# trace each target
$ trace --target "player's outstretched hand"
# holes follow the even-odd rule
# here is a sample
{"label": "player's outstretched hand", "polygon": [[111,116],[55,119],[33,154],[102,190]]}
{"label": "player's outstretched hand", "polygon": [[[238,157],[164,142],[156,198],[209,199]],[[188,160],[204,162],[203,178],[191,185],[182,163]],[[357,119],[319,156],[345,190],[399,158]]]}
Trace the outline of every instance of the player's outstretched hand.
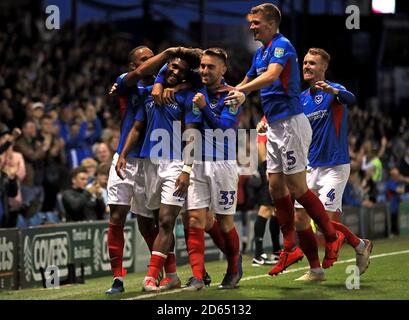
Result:
{"label": "player's outstretched hand", "polygon": [[178,197],[185,198],[187,194],[187,192],[189,185],[189,180],[190,176],[188,173],[184,172],[182,172],[177,179],[175,183],[175,187],[177,188],[173,195]]}
{"label": "player's outstretched hand", "polygon": [[152,88],[152,90],[151,94],[154,101],[155,105],[161,106],[163,104],[163,100],[162,97],[164,89],[163,90],[163,85],[160,83],[155,83]]}
{"label": "player's outstretched hand", "polygon": [[123,170],[125,170],[126,166],[126,159],[122,156],[120,155],[119,157],[116,165],[115,168],[117,174],[120,178],[120,179],[124,180],[125,179],[123,175]]}
{"label": "player's outstretched hand", "polygon": [[236,90],[231,90],[223,101],[227,104],[231,104],[239,106],[243,104],[246,98],[245,94],[241,92]]}
{"label": "player's outstretched hand", "polygon": [[179,46],[180,47],[171,47],[165,50],[169,53],[174,56],[177,55],[181,54],[187,50],[189,49],[183,47]]}
{"label": "player's outstretched hand", "polygon": [[118,85],[117,83],[114,83],[111,88],[109,92],[109,95],[114,96],[116,96],[116,93]]}
{"label": "player's outstretched hand", "polygon": [[175,97],[175,93],[177,92],[175,88],[166,88],[163,90],[162,99],[163,103],[166,104],[172,104],[176,103]]}
{"label": "player's outstretched hand", "polygon": [[258,134],[265,134],[267,131],[268,127],[266,122],[262,121],[261,121],[257,124],[256,129]]}
{"label": "player's outstretched hand", "polygon": [[314,85],[315,88],[319,90],[324,91],[326,93],[334,94],[338,94],[339,90],[338,90],[334,88],[326,82],[324,81],[317,81]]}

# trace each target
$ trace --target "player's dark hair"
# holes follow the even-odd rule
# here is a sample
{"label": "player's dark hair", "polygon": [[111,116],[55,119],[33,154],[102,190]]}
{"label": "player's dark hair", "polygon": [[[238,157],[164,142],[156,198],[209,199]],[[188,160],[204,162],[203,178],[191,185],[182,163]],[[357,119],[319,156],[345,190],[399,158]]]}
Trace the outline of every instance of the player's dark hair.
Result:
{"label": "player's dark hair", "polygon": [[80,173],[84,173],[88,174],[87,170],[83,167],[78,167],[74,169],[73,169],[71,173],[71,178],[73,179],[77,177]]}
{"label": "player's dark hair", "polygon": [[273,4],[269,3],[264,3],[259,5],[252,8],[251,9],[249,15],[257,14],[259,13],[263,15],[267,20],[276,22],[276,23],[278,27],[281,22],[281,13],[277,6]]}
{"label": "player's dark hair", "polygon": [[204,49],[203,55],[206,55],[215,56],[219,58],[223,61],[226,66],[227,64],[228,55],[227,53],[224,49],[216,47],[212,47],[214,48],[209,48],[205,50]]}
{"label": "player's dark hair", "polygon": [[133,62],[133,56],[136,51],[144,48],[148,48],[149,49],[147,46],[143,45],[136,47],[131,50],[128,54],[128,62]]}
{"label": "player's dark hair", "polygon": [[319,55],[322,59],[322,60],[328,64],[329,64],[330,60],[330,56],[324,49],[318,48],[311,48],[308,50],[308,54],[315,55]]}
{"label": "player's dark hair", "polygon": [[172,55],[170,59],[177,58],[179,58],[187,63],[189,67],[189,69],[193,70],[198,68],[200,64],[201,57],[203,53],[204,52],[200,49],[191,49],[187,50],[183,50],[176,53]]}

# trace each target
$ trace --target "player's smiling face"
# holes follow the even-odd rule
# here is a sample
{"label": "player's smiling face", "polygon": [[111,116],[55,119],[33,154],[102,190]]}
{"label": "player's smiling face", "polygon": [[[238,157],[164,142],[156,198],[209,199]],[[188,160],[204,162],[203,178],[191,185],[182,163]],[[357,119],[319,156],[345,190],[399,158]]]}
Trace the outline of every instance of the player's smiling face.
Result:
{"label": "player's smiling face", "polygon": [[187,62],[179,58],[173,58],[168,62],[167,69],[165,76],[165,80],[168,86],[172,87],[182,82],[186,77],[186,75],[188,71],[188,67],[189,67]]}
{"label": "player's smiling face", "polygon": [[270,21],[269,21],[260,13],[257,13],[253,14],[249,14],[248,16],[248,20],[250,24],[250,29],[253,33],[254,40],[256,40],[260,41],[265,44],[269,42],[272,38],[276,31],[274,22]]}
{"label": "player's smiling face", "polygon": [[201,59],[200,67],[199,69],[203,84],[208,87],[212,86],[216,84],[220,83],[223,76],[226,71],[226,67],[223,61],[219,58],[215,56],[205,54]]}
{"label": "player's smiling face", "polygon": [[308,53],[304,58],[303,65],[303,76],[304,80],[310,83],[314,83],[317,81],[326,79],[325,78],[325,73],[327,66],[325,62],[322,59],[320,55],[313,55]]}

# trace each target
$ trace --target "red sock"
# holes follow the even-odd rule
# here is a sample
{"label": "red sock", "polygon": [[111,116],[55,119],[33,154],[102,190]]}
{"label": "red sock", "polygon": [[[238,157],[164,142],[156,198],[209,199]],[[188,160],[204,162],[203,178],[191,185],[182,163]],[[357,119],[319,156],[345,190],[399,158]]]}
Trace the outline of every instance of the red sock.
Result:
{"label": "red sock", "polygon": [[334,221],[332,221],[334,228],[344,234],[349,244],[354,248],[360,244],[360,238],[358,237],[353,233],[352,233],[350,229],[341,223]]}
{"label": "red sock", "polygon": [[[189,253],[188,244],[188,233],[189,233],[188,229],[184,229],[184,233],[185,237],[186,248],[188,251]],[[203,263],[203,276],[201,277],[204,277],[206,273],[205,265]]]}
{"label": "red sock", "polygon": [[194,228],[190,227],[188,233],[188,240],[187,244],[189,257],[189,261],[192,269],[193,276],[200,280],[204,279],[203,278],[204,272],[204,262],[205,244],[204,229],[198,228]]}
{"label": "red sock", "polygon": [[228,263],[227,273],[228,272],[233,273],[237,273],[238,271],[237,264],[240,253],[240,241],[235,227],[232,227],[234,228],[227,233],[222,233],[224,238],[225,248],[225,253]]}
{"label": "red sock", "polygon": [[290,195],[286,195],[288,196],[277,199],[273,199],[276,207],[276,216],[280,226],[283,235],[284,245],[284,250],[288,252],[292,251],[296,245],[295,238],[294,215],[294,208],[292,200]]}
{"label": "red sock", "polygon": [[166,255],[162,253],[157,251],[152,251],[150,262],[148,268],[147,276],[152,278],[157,279],[164,265],[165,261],[167,257]]}
{"label": "red sock", "polygon": [[318,249],[317,240],[315,235],[311,227],[310,227],[306,230],[297,231],[299,242],[300,247],[306,256],[309,262],[311,268],[319,268],[321,267],[318,253]]}
{"label": "red sock", "polygon": [[223,233],[217,220],[214,220],[214,224],[213,224],[212,228],[207,231],[206,231],[211,237],[213,241],[220,250],[225,254],[226,254],[225,249],[225,245]]}
{"label": "red sock", "polygon": [[317,196],[309,189],[308,189],[305,194],[300,197],[296,200],[304,207],[308,214],[314,221],[319,227],[323,233],[326,241],[331,242],[335,241],[337,238],[336,230],[332,224],[330,219],[327,214],[323,205]]}
{"label": "red sock", "polygon": [[176,257],[174,252],[168,252],[168,254],[164,264],[165,273],[167,274],[176,273]]}
{"label": "red sock", "polygon": [[121,277],[125,276],[126,270],[122,268],[123,259],[124,237],[123,228],[124,230],[124,225],[116,225],[109,222],[108,235],[108,248],[110,259],[111,268],[114,277]]}

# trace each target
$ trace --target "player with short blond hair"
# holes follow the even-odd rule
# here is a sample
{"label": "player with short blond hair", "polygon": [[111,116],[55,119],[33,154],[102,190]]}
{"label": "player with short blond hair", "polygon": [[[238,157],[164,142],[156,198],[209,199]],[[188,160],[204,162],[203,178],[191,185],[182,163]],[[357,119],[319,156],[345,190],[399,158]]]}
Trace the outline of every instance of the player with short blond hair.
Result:
{"label": "player with short blond hair", "polygon": [[[369,264],[369,259],[372,248],[372,242],[366,239],[361,239],[351,232],[349,228],[339,222],[339,215],[342,211],[342,197],[350,172],[350,162],[348,144],[347,121],[348,104],[355,104],[355,96],[341,85],[325,79],[325,74],[329,66],[330,56],[323,48],[310,48],[304,58],[303,63],[303,77],[310,87],[301,93],[300,98],[304,111],[310,122],[313,131],[312,140],[309,150],[307,176],[307,186],[317,194],[331,220],[333,225],[356,251],[356,261],[360,274],[364,273]],[[320,281],[325,280],[325,275],[321,267],[318,255],[318,249],[315,235],[310,225],[310,219],[302,205],[295,203],[296,211],[295,223],[300,245],[310,264],[311,270],[296,280],[303,281]],[[321,264],[324,269],[329,268],[335,261],[326,256]]]}

